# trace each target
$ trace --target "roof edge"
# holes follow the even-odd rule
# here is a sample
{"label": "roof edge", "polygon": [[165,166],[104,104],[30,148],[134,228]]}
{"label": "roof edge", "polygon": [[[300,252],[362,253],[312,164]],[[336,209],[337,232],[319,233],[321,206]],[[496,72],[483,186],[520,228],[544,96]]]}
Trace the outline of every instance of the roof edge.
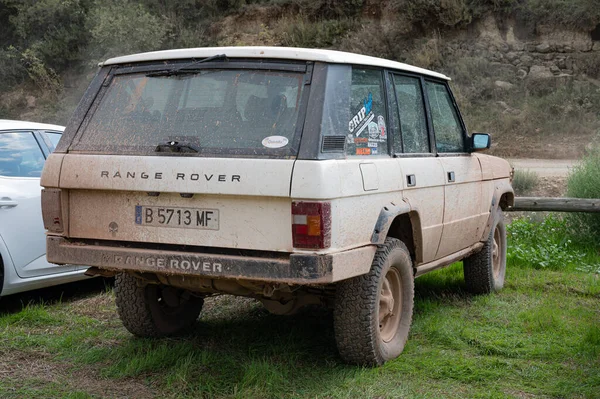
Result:
{"label": "roof edge", "polygon": [[100,67],[104,66],[151,61],[198,58],[202,58],[224,53],[232,58],[263,58],[318,61],[329,63],[336,63],[374,66],[405,71],[422,74],[449,81],[449,77],[440,73],[411,65],[381,58],[358,54],[333,50],[297,48],[289,47],[245,46],[238,47],[205,47],[165,50],[141,53],[111,58],[98,64]]}

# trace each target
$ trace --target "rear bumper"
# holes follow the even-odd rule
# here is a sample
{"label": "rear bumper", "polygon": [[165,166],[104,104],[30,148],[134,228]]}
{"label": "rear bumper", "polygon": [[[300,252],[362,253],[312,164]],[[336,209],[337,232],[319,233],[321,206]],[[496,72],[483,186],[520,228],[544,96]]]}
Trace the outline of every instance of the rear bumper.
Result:
{"label": "rear bumper", "polygon": [[84,264],[106,270],[118,272],[127,271],[153,273],[171,275],[196,276],[208,278],[238,279],[295,284],[324,284],[331,283],[367,273],[370,268],[376,249],[374,245],[326,255],[304,254],[285,254],[275,257],[271,253],[264,256],[246,256],[138,248],[132,248],[72,241],[57,236],[47,236],[47,257],[49,262],[60,264]]}

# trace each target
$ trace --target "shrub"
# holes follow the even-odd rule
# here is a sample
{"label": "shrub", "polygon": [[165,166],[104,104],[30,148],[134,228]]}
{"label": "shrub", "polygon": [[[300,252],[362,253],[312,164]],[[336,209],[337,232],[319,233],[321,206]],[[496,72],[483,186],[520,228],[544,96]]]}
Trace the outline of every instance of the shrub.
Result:
{"label": "shrub", "polygon": [[122,1],[113,0],[98,4],[90,13],[88,22],[96,57],[103,58],[110,56],[122,55],[131,53],[161,49],[163,43],[167,37],[170,27],[166,20],[150,13],[143,5]]}
{"label": "shrub", "polygon": [[518,7],[518,13],[521,17],[539,24],[556,25],[588,29],[592,30],[600,21],[600,8],[597,0],[528,0],[522,2]]}
{"label": "shrub", "polygon": [[30,49],[35,52],[34,56],[42,63],[53,69],[61,69],[68,66],[70,62],[78,60],[84,47],[89,39],[89,34],[86,29],[85,22],[91,0],[2,0],[5,5],[15,10],[14,15],[10,15],[9,20],[19,41],[14,46],[23,49]]}
{"label": "shrub", "polygon": [[[575,167],[568,179],[567,192],[569,196],[577,198],[600,198],[600,146],[597,145],[582,161],[579,165]],[[574,213],[569,215],[569,220],[574,227],[574,230],[579,232],[578,237],[583,240],[588,241],[600,246],[600,214],[594,213]]]}
{"label": "shrub", "polygon": [[535,172],[528,170],[515,170],[514,177],[512,182],[512,186],[514,190],[516,195],[524,195],[530,192],[537,185],[538,181],[538,176]]}
{"label": "shrub", "polygon": [[323,20],[311,22],[300,17],[292,20],[286,19],[280,20],[276,29],[281,37],[282,44],[285,46],[315,48],[323,48],[330,47],[350,29],[352,23],[346,19]]}
{"label": "shrub", "polygon": [[512,264],[532,267],[538,269],[565,270],[578,270],[590,272],[594,272],[598,269],[590,264],[597,257],[593,249],[585,248],[572,239],[572,232],[565,220],[551,214],[538,223],[529,218],[515,219],[507,228],[508,243],[507,254],[507,259]]}
{"label": "shrub", "polygon": [[27,71],[21,62],[21,54],[15,47],[10,46],[5,50],[0,48],[0,82],[2,82],[3,89],[5,90],[10,88],[17,84],[21,83],[27,76]]}
{"label": "shrub", "polygon": [[447,0],[443,1],[435,0],[391,0],[391,10],[397,14],[403,14],[409,20],[416,24],[426,27],[453,27],[470,23],[472,19],[472,15],[466,0]]}

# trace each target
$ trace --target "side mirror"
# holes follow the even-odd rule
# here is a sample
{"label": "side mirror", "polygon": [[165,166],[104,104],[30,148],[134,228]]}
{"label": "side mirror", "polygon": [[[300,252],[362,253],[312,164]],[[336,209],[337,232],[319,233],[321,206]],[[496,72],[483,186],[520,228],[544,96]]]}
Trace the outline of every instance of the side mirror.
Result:
{"label": "side mirror", "polygon": [[471,151],[474,152],[483,151],[490,148],[491,144],[491,135],[484,133],[473,133],[471,137]]}

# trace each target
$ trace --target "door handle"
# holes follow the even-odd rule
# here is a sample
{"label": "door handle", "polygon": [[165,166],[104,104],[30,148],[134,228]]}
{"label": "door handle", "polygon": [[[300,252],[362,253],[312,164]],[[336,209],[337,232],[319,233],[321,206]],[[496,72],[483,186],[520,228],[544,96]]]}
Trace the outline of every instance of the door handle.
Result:
{"label": "door handle", "polygon": [[407,183],[407,187],[412,187],[416,186],[416,176],[413,174],[409,175],[406,175]]}
{"label": "door handle", "polygon": [[18,205],[18,202],[11,199],[12,198],[6,197],[2,197],[0,200],[0,208],[9,208],[14,207]]}
{"label": "door handle", "polygon": [[451,172],[447,172],[447,176],[448,182],[455,182],[455,172],[453,171],[449,171]]}

